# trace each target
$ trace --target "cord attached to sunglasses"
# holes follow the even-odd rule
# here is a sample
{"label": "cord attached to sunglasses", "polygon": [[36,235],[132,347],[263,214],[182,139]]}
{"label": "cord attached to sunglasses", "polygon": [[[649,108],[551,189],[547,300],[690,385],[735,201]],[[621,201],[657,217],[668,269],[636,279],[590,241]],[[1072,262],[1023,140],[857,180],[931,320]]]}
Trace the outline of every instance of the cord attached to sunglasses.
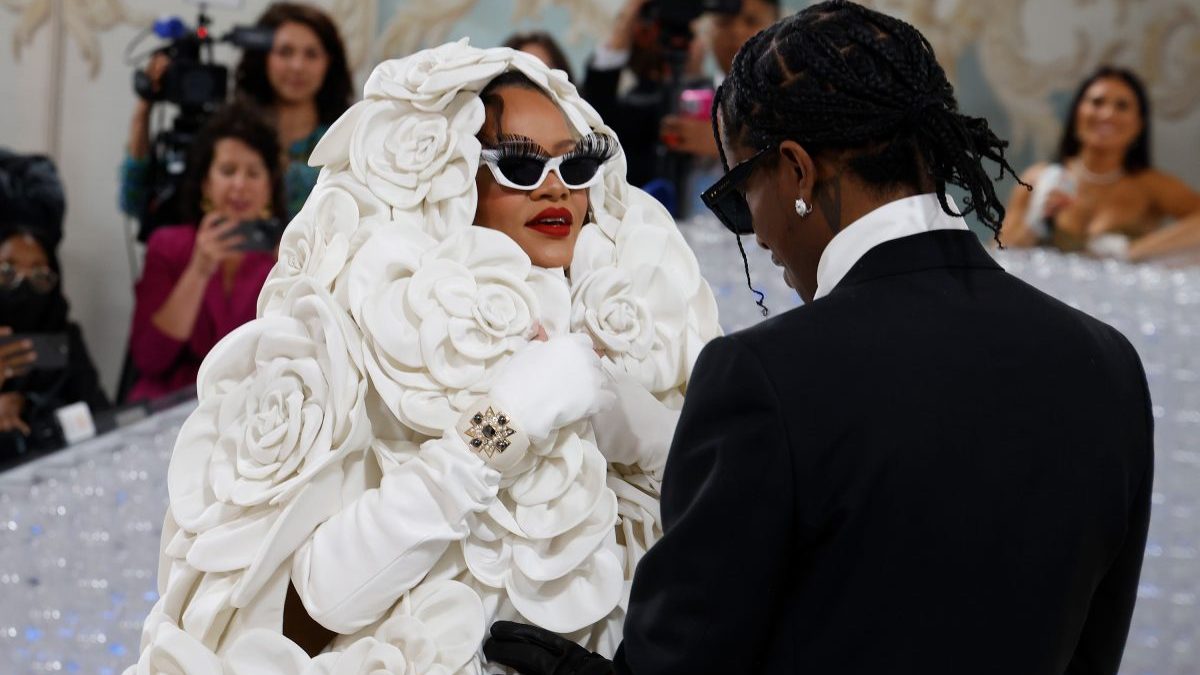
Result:
{"label": "cord attached to sunglasses", "polygon": [[757,289],[753,287],[749,267],[748,258],[740,236],[735,234],[735,238],[742,258],[748,288],[749,288],[756,297],[756,305],[761,308],[761,313],[764,318],[769,316],[769,310],[765,303],[765,294]]}

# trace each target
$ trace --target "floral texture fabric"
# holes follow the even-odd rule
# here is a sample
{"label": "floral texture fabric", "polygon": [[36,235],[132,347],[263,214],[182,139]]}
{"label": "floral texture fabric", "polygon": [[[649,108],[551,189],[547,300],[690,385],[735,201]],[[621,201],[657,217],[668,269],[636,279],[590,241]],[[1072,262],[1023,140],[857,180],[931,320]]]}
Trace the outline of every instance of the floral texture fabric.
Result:
{"label": "floral texture fabric", "polygon": [[[473,225],[485,108],[477,93],[501,72],[520,70],[547,93],[579,134],[610,131],[563,75],[520,51],[472,48],[463,40],[379,65],[366,83],[364,98],[332,126],[310,156],[321,175],[309,200],[284,233],[277,262],[259,298],[258,318],[229,335],[211,352],[199,374],[199,407],[182,429],[169,469],[170,506],[164,527],[159,575],[160,599],[145,625],[141,657],[130,673],[482,673],[481,645],[488,625],[499,618],[534,622],[603,652],[616,648],[634,566],[662,532],[657,515],[660,473],[693,362],[704,343],[719,334],[714,300],[690,251],[665,209],[626,182],[623,154],[610,161],[588,195],[594,220],[583,227],[569,271],[541,269],[505,234]],[[454,431],[458,420],[498,394],[516,410],[563,403],[520,460],[499,472],[481,460]],[[292,586],[311,617],[339,635],[314,659],[282,635],[283,604]],[[558,365],[522,370],[522,355],[540,329],[548,333]],[[558,397],[545,379],[548,372],[581,391]]]}

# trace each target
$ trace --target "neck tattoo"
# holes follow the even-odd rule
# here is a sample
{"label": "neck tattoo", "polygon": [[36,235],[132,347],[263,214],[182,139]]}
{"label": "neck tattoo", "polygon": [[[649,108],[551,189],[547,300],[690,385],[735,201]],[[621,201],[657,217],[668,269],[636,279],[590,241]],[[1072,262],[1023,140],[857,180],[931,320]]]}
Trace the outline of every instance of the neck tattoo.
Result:
{"label": "neck tattoo", "polygon": [[820,207],[827,223],[832,232],[836,234],[841,230],[842,190],[842,173],[838,174],[814,191],[814,199]]}

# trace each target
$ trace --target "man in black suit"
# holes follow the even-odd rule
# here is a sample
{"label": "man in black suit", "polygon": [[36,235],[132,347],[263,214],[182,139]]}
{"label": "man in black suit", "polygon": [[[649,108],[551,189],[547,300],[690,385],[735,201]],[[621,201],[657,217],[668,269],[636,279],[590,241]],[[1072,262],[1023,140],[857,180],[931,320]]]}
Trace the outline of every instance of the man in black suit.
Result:
{"label": "man in black suit", "polygon": [[775,673],[1059,675],[1117,672],[1132,612],[1149,518],[1153,457],[1149,394],[1138,356],[1120,333],[1011,277],[988,256],[943,190],[951,182],[970,192],[969,206],[987,226],[998,231],[1004,211],[979,160],[990,157],[1011,173],[1000,141],[982,120],[962,116],[928,44],[912,26],[844,1],[814,6],[762,32],[743,48],[719,96],[719,135],[729,172],[704,198],[726,225],[769,249],[807,305],[708,345],[697,362],[667,464],[662,493],[663,538],[649,550],[636,571],[621,647],[611,663],[539,628],[498,622],[484,651],[526,673]]}

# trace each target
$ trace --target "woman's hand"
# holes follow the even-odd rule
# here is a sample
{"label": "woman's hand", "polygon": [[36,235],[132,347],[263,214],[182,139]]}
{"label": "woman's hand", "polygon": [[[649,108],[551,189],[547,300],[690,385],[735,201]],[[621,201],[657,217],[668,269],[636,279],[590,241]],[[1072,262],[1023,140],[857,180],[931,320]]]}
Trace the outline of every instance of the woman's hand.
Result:
{"label": "woman's hand", "polygon": [[526,434],[535,441],[545,439],[556,429],[593,414],[611,404],[612,394],[603,390],[603,375],[590,338],[577,334],[561,335],[548,340],[541,330],[540,335],[519,351],[502,367],[490,392],[491,397],[511,415],[515,424],[522,425]]}
{"label": "woman's hand", "polygon": [[[29,340],[21,340],[0,346],[0,387],[9,379],[23,375],[29,371],[37,356],[32,344]],[[0,327],[0,337],[11,335],[12,331],[9,326]]]}
{"label": "woman's hand", "polygon": [[24,406],[25,400],[23,395],[15,392],[0,394],[0,432],[18,431],[25,436],[29,436],[31,431],[28,425],[22,420],[21,415]]}
{"label": "woman's hand", "polygon": [[216,272],[222,262],[241,253],[239,247],[243,242],[243,236],[232,234],[238,226],[238,221],[215,212],[206,215],[199,224],[195,244],[189,266],[195,272],[207,278]]}
{"label": "woman's hand", "polygon": [[1074,203],[1075,197],[1071,194],[1062,190],[1054,189],[1048,193],[1043,206],[1041,217],[1052,219],[1060,212]]}
{"label": "woman's hand", "polygon": [[661,137],[665,145],[671,150],[700,157],[715,158],[719,156],[711,121],[676,115],[670,115],[662,118]]}

